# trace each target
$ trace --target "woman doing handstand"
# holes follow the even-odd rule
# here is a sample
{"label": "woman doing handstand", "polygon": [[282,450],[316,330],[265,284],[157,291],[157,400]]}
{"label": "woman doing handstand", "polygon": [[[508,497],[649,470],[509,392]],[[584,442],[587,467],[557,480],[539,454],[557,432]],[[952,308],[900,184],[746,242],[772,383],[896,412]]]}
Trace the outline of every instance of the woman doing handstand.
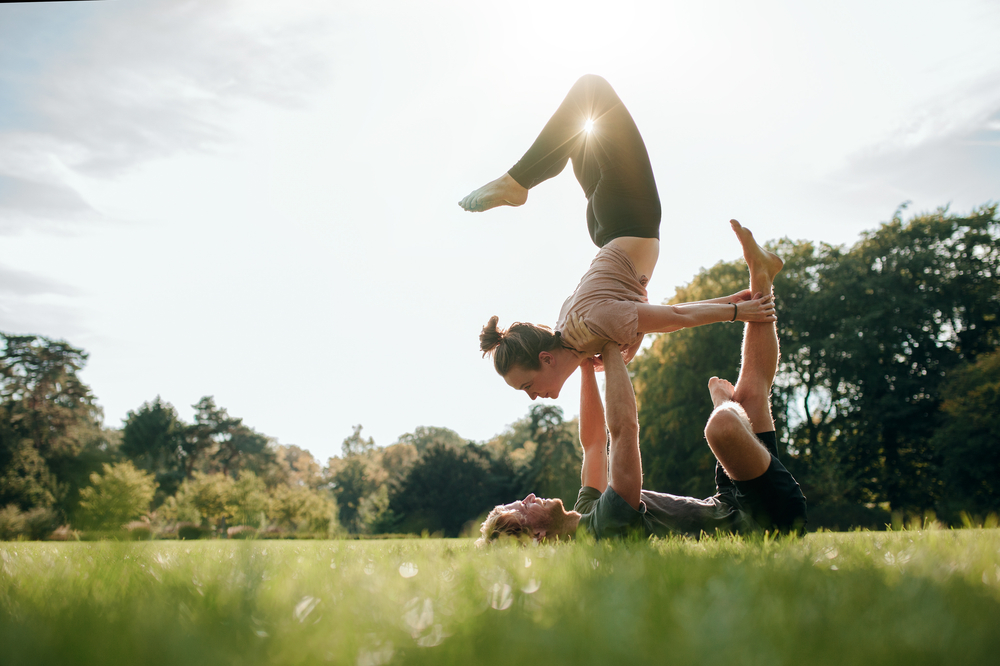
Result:
{"label": "woman doing handstand", "polygon": [[[517,322],[505,331],[497,328],[498,317],[492,316],[480,335],[482,353],[492,353],[496,371],[516,390],[523,390],[531,397],[556,398],[566,380],[594,350],[576,350],[563,343],[559,333],[573,313],[597,336],[617,342],[627,363],[638,350],[645,333],[666,332],[722,321],[771,322],[776,320],[772,294],[753,294],[748,290],[710,300],[674,305],[649,305],[646,288],[658,258],[661,208],[648,154],[635,122],[611,86],[600,76],[587,75],[578,80],[526,153],[509,172],[469,194],[458,205],[473,213],[504,205],[519,206],[526,202],[529,189],[559,174],[569,160],[588,200],[587,221],[591,238],[600,250],[572,295],[564,302],[553,332],[549,327]],[[733,220],[736,233],[750,233]]]}

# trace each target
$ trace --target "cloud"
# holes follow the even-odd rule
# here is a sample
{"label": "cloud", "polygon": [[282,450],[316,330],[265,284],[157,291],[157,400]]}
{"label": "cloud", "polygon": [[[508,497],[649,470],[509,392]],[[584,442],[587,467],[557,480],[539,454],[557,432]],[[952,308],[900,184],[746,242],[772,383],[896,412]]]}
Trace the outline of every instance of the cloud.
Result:
{"label": "cloud", "polygon": [[0,265],[0,330],[12,333],[28,333],[43,332],[50,336],[71,338],[83,334],[86,330],[81,321],[78,307],[71,303],[80,292],[75,287],[51,280],[36,274]]}
{"label": "cloud", "polygon": [[969,209],[1000,198],[1000,72],[995,72],[970,87],[953,95],[943,95],[914,114],[885,140],[855,155],[838,178],[870,192],[891,192],[898,202],[913,200],[920,209],[952,204],[959,209]]}
{"label": "cloud", "polygon": [[161,0],[141,3],[110,3],[79,23],[72,38],[49,35],[39,21],[37,40],[51,39],[44,63],[31,62],[29,77],[11,69],[30,66],[22,63],[5,66],[0,85],[15,89],[1,91],[0,98],[16,98],[18,125],[0,133],[0,217],[11,220],[0,229],[9,233],[41,219],[64,219],[94,212],[73,185],[73,176],[112,177],[150,161],[181,152],[214,150],[225,143],[229,134],[226,127],[239,105],[250,102],[284,106],[302,105],[329,74],[327,63],[318,49],[323,21],[282,14],[264,4]]}
{"label": "cloud", "polygon": [[20,297],[27,296],[54,295],[73,296],[77,294],[78,290],[70,286],[49,280],[43,277],[27,272],[0,266],[0,295],[12,295]]}

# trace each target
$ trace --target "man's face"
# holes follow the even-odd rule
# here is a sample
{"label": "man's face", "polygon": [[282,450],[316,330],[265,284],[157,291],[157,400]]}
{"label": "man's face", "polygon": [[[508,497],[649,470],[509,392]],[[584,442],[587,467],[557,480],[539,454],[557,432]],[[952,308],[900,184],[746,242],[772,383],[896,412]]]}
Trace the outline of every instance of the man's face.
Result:
{"label": "man's face", "polygon": [[521,500],[505,505],[503,509],[516,511],[521,514],[527,523],[537,530],[544,530],[554,523],[553,518],[566,513],[562,500],[557,498],[553,499],[538,498],[532,493]]}

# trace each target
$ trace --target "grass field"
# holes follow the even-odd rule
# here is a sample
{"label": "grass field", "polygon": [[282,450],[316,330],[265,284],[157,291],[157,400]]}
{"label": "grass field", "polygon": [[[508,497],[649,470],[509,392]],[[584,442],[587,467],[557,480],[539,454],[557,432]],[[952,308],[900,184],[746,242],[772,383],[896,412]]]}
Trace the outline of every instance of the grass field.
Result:
{"label": "grass field", "polygon": [[467,540],[72,543],[0,543],[0,652],[3,664],[291,664],[325,662],[369,666],[380,664],[762,664],[987,664],[1000,658],[1000,529],[974,529],[812,534],[803,539],[771,541],[732,538],[528,546],[509,544],[481,553]]}

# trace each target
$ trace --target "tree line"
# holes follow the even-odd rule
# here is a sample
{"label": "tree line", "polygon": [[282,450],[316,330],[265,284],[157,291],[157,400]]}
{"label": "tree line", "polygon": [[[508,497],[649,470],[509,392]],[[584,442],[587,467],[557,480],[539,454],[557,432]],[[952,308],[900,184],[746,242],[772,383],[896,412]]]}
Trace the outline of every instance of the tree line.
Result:
{"label": "tree line", "polygon": [[[552,405],[534,405],[527,415],[487,442],[473,442],[444,427],[420,427],[387,446],[377,446],[359,424],[343,441],[341,454],[322,464],[305,450],[259,433],[206,396],[195,405],[193,423],[184,423],[173,406],[158,397],[129,412],[120,428],[106,428],[92,391],[78,378],[88,354],[64,342],[37,336],[0,334],[0,538],[47,536],[57,525],[86,530],[130,530],[146,534],[314,535],[412,533],[459,535],[493,505],[533,492],[574,503],[579,484],[578,424]],[[882,526],[894,511],[912,515],[931,511],[951,523],[1000,512],[1000,352],[1000,222],[995,204],[963,217],[943,210],[902,221],[902,212],[849,247],[785,239],[769,245],[786,263],[776,280],[781,358],[773,399],[783,459],[808,495],[812,527]],[[638,402],[646,488],[701,497],[712,495],[714,460],[701,432],[712,407],[706,387],[709,376],[737,378],[742,327],[717,324],[656,336],[630,366]],[[721,261],[677,290],[672,302],[700,300],[746,287],[745,264]]]}
{"label": "tree line", "polygon": [[128,413],[120,429],[103,427],[101,412],[90,389],[78,378],[88,354],[66,343],[39,336],[1,334],[0,377],[0,538],[47,537],[59,526],[64,537],[74,529],[99,534],[128,532],[135,535],[324,536],[343,534],[427,533],[457,536],[492,506],[533,489],[573,503],[579,483],[579,452],[576,420],[565,421],[559,407],[538,405],[498,436],[484,443],[468,441],[446,427],[420,427],[381,448],[357,426],[342,444],[342,453],[322,465],[306,449],[281,443],[255,430],[207,397],[195,404],[193,423],[184,423],[173,406],[157,397]]}

